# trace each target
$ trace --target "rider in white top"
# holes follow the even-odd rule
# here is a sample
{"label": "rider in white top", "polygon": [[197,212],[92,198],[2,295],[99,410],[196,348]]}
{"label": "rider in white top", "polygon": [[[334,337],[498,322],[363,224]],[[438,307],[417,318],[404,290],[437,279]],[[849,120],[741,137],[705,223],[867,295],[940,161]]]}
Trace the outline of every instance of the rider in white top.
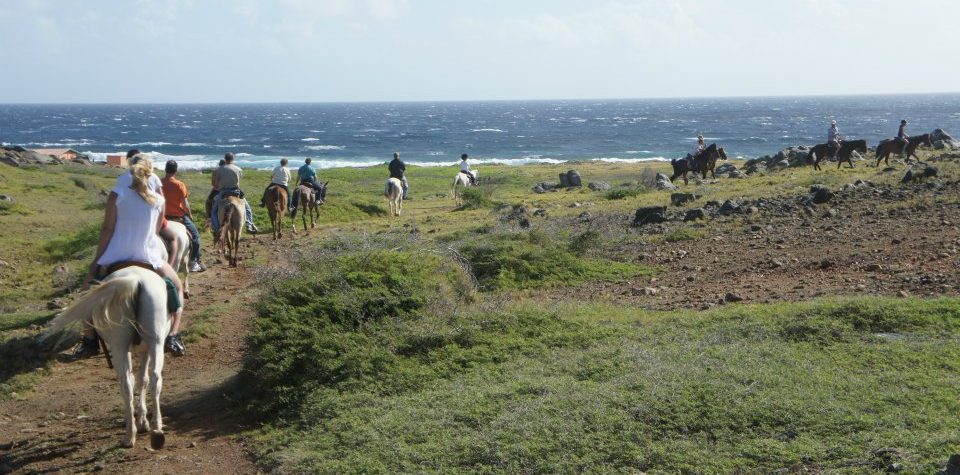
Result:
{"label": "rider in white top", "polygon": [[834,148],[834,158],[838,157],[841,148],[840,137],[837,121],[834,119],[831,123],[831,126],[828,132],[828,144]]}
{"label": "rider in white top", "polygon": [[270,185],[265,189],[259,205],[264,208],[267,193],[273,185],[278,185],[282,187],[287,191],[288,197],[288,209],[292,204],[292,195],[290,192],[288,184],[291,178],[291,173],[288,167],[288,160],[284,157],[278,166],[273,169],[271,181]]}
{"label": "rider in white top", "polygon": [[134,180],[130,173],[123,173],[117,179],[113,191],[116,195],[117,218],[112,238],[100,258],[95,263],[106,267],[119,262],[141,262],[148,263],[155,269],[159,269],[165,264],[162,255],[163,244],[157,233],[157,223],[164,208],[161,180],[154,174],[150,175],[147,182],[149,193],[155,197],[155,203],[149,204],[143,200],[131,186]]}
{"label": "rider in white top", "polygon": [[468,161],[468,154],[463,153],[461,156],[460,169],[460,173],[466,174],[469,178],[472,185],[476,185],[476,180],[474,175],[471,171]]}

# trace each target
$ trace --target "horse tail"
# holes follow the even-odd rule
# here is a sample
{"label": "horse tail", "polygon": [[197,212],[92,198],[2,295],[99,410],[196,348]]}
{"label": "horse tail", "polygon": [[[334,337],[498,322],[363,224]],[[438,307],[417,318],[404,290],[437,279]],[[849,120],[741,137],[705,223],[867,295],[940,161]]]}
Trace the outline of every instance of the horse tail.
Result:
{"label": "horse tail", "polygon": [[227,231],[229,228],[233,218],[234,208],[231,203],[228,203],[225,210],[224,214],[224,218],[220,224],[220,238],[221,242],[227,242],[223,240],[228,238],[229,235]]}
{"label": "horse tail", "polygon": [[124,320],[135,314],[136,298],[140,288],[140,277],[136,275],[126,275],[111,279],[94,287],[77,298],[74,302],[50,322],[47,332],[48,336],[57,332],[72,324],[91,318],[95,328],[101,329],[111,325],[118,325],[123,324]]}

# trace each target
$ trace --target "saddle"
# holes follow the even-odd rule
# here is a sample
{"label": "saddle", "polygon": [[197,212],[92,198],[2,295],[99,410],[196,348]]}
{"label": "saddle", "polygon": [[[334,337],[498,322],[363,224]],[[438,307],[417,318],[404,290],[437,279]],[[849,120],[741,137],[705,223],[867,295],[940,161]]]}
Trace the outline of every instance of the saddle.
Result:
{"label": "saddle", "polygon": [[176,286],[171,278],[162,275],[148,263],[137,261],[121,261],[108,266],[105,274],[101,276],[97,276],[96,281],[100,281],[115,272],[130,267],[139,267],[157,273],[163,279],[167,289],[167,303],[168,311],[172,313],[182,307],[182,303],[179,297]]}

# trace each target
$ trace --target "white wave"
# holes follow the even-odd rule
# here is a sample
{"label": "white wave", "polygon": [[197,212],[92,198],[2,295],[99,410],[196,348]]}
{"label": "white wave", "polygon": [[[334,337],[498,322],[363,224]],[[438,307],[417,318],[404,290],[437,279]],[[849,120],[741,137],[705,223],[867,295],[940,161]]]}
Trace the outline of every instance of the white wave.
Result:
{"label": "white wave", "polygon": [[624,153],[629,154],[635,154],[652,153],[651,151],[647,150],[629,150],[624,152]]}
{"label": "white wave", "polygon": [[31,147],[66,147],[85,146],[92,145],[94,142],[83,139],[85,140],[75,141],[51,142],[32,142],[24,143],[23,146],[28,148]]}
{"label": "white wave", "polygon": [[505,131],[500,129],[494,128],[480,128],[478,129],[472,129],[472,132],[485,132],[500,133],[504,133]]}
{"label": "white wave", "polygon": [[[495,165],[511,165],[515,166],[539,163],[554,164],[565,163],[567,160],[536,156],[530,156],[532,157],[516,158],[511,159],[503,158],[471,159],[471,165],[482,165],[486,164]],[[438,162],[407,161],[406,164],[424,167],[445,167],[458,165],[460,161]]]}
{"label": "white wave", "polygon": [[227,141],[232,143],[241,142],[243,141],[243,139],[237,138],[230,138],[232,139],[228,139]]}
{"label": "white wave", "polygon": [[243,152],[234,154],[235,157],[250,157],[255,155],[248,153],[241,153]]}
{"label": "white wave", "polygon": [[321,140],[321,139],[313,137],[309,137],[301,139],[301,141],[308,142],[316,142]]}
{"label": "white wave", "polygon": [[186,147],[205,147],[209,146],[209,145],[205,143],[187,142],[188,143],[184,143],[180,144],[181,146]]}
{"label": "white wave", "polygon": [[347,147],[336,145],[314,145],[310,146],[306,146],[302,149],[309,150],[317,151],[338,150],[343,150]]}
{"label": "white wave", "polygon": [[446,152],[440,151],[432,151],[427,153],[429,154],[427,155],[434,156],[442,156],[446,155]]}
{"label": "white wave", "polygon": [[671,159],[664,157],[655,157],[633,158],[607,157],[597,157],[590,160],[595,162],[616,163],[630,163],[653,162],[669,162]]}
{"label": "white wave", "polygon": [[[713,140],[725,140],[724,138],[712,137],[704,137],[705,142],[706,141]],[[699,138],[696,137],[687,137],[683,140],[695,141]]]}

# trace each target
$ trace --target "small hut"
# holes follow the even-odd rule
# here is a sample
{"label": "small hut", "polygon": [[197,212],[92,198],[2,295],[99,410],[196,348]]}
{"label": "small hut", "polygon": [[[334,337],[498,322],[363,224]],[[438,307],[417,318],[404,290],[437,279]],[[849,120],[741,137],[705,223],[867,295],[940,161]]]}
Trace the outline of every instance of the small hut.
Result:
{"label": "small hut", "polygon": [[65,161],[72,161],[76,159],[82,155],[80,153],[72,149],[34,149],[33,152],[43,155],[51,156],[51,157]]}
{"label": "small hut", "polygon": [[128,166],[128,161],[126,155],[107,155],[106,159],[107,165],[111,166],[127,168]]}

